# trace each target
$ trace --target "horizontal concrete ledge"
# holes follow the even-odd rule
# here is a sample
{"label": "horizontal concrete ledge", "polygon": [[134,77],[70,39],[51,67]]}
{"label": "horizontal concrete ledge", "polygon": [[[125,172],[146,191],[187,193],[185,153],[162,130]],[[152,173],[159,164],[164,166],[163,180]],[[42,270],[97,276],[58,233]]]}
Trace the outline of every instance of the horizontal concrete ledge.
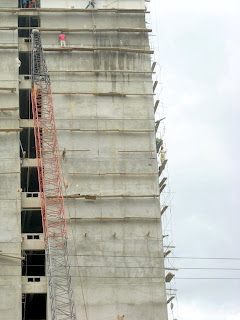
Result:
{"label": "horizontal concrete ledge", "polygon": [[125,70],[50,70],[47,72],[56,73],[90,73],[121,73],[138,74],[153,74],[156,72],[143,71]]}
{"label": "horizontal concrete ledge", "polygon": [[81,172],[69,172],[70,175],[84,175],[97,176],[114,175],[131,175],[138,176],[149,175],[153,176],[159,174],[156,172],[157,173],[138,172],[140,173],[120,172],[114,172],[98,173]]}
{"label": "horizontal concrete ledge", "polygon": [[19,122],[19,126],[22,128],[30,128],[34,127],[34,124],[33,119],[20,119]]}
{"label": "horizontal concrete ledge", "polygon": [[26,233],[22,234],[22,250],[43,250],[45,249],[44,242],[44,238],[43,233]]}
{"label": "horizontal concrete ledge", "polygon": [[117,152],[124,153],[140,153],[151,152],[151,153],[156,151],[154,150],[120,150]]}
{"label": "horizontal concrete ledge", "polygon": [[29,208],[39,208],[41,207],[40,194],[39,192],[22,192],[21,195],[21,204],[22,208],[26,209]]}
{"label": "horizontal concrete ledge", "polygon": [[13,132],[20,132],[24,129],[21,128],[19,128],[13,129],[15,128],[9,129],[10,128],[5,129],[1,128],[0,130],[0,134],[2,132],[6,133]]}
{"label": "horizontal concrete ledge", "polygon": [[154,52],[153,50],[135,49],[124,47],[46,47],[42,49],[46,52],[62,51],[70,52],[73,51],[87,51],[85,52],[92,51],[90,52],[99,51],[114,51],[123,52],[136,53],[153,54]]}
{"label": "horizontal concrete ledge", "polygon": [[[129,33],[127,32],[140,33],[147,33],[152,32],[152,29],[144,28],[63,28],[48,28],[38,27],[34,27],[34,30],[35,29],[39,29],[37,30],[41,31],[62,32],[60,31],[69,32],[124,32]],[[33,29],[33,27],[24,27],[8,26],[1,26],[0,29],[1,30],[9,31],[14,30],[31,30]]]}
{"label": "horizontal concrete ledge", "polygon": [[115,13],[115,12],[120,13],[150,13],[144,9],[119,9],[115,8],[103,9],[91,9],[93,8],[88,9],[68,8],[19,8],[15,9],[9,8],[0,8],[0,12],[11,13],[30,13],[49,12],[55,13],[70,12],[76,13],[81,12],[87,12],[92,13],[92,12]]}
{"label": "horizontal concrete ledge", "polygon": [[37,167],[37,159],[35,158],[30,159],[32,158],[25,158],[24,160],[23,158],[22,164],[22,168],[33,167]]}
{"label": "horizontal concrete ledge", "polygon": [[[98,195],[95,194],[91,195],[72,194],[70,195],[63,195],[63,198],[68,199],[78,199],[95,200],[105,198],[155,198],[159,198],[159,194],[150,194],[140,195],[120,194]],[[27,207],[31,208],[40,207],[40,193],[38,192],[22,192],[22,206],[24,207],[25,202],[29,202],[29,204]],[[53,199],[58,197],[53,195],[52,195],[50,196],[46,196],[46,198],[51,198]],[[37,206],[35,205],[38,204]]]}
{"label": "horizontal concrete ledge", "polygon": [[11,108],[0,108],[0,111],[15,111],[20,109],[17,107],[13,107]]}
{"label": "horizontal concrete ledge", "polygon": [[[95,200],[105,198],[159,198],[159,195],[152,194],[150,195],[129,195],[125,194],[105,195],[85,195],[77,194],[74,194],[70,195],[64,195],[63,197],[66,199],[80,199],[82,198],[88,200]],[[56,196],[50,196],[46,198],[56,198]]]}
{"label": "horizontal concrete ledge", "polygon": [[5,45],[1,46],[0,44],[0,49],[18,49],[18,46],[11,45],[7,46],[9,45]]}
{"label": "horizontal concrete ledge", "polygon": [[[82,52],[93,52],[93,53],[97,51],[113,51],[123,53],[133,53],[152,54],[155,52],[152,50],[147,50],[137,49],[113,47],[98,47],[94,48],[90,47],[59,47],[55,46],[57,47],[45,47],[44,50],[46,52],[65,52],[67,53],[75,51]],[[22,52],[29,52],[31,51],[31,47],[30,43],[26,44],[19,44],[19,51]],[[10,46],[9,45],[8,49],[18,49],[18,47]],[[4,46],[2,46],[2,50],[3,49],[7,48]]]}
{"label": "horizontal concrete ledge", "polygon": [[117,96],[121,97],[132,96],[153,96],[156,94],[152,93],[130,93],[112,92],[52,92],[52,94],[71,95],[89,95],[106,96]]}
{"label": "horizontal concrete ledge", "polygon": [[0,87],[0,91],[9,91],[13,92],[16,91],[16,88],[10,88],[4,87]]}
{"label": "horizontal concrete ledge", "polygon": [[13,174],[19,174],[22,172],[18,171],[12,171],[14,172],[8,171],[10,172],[0,172],[0,175],[4,175]]}
{"label": "horizontal concrete ledge", "polygon": [[34,294],[39,293],[47,293],[47,278],[42,276],[23,276],[22,279],[22,293]]}
{"label": "horizontal concrete ledge", "polygon": [[56,130],[59,131],[69,131],[69,130],[73,132],[98,132],[102,133],[107,132],[126,133],[141,133],[150,132],[154,132],[154,130],[150,129],[133,129],[129,130],[119,129],[77,129],[79,128],[71,129],[60,129],[60,128]]}

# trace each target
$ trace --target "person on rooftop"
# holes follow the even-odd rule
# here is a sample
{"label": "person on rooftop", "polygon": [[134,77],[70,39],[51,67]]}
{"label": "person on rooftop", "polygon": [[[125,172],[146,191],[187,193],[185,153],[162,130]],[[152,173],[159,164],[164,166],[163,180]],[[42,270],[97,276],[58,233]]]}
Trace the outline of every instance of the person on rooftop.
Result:
{"label": "person on rooftop", "polygon": [[95,8],[95,2],[93,1],[89,1],[89,2],[86,8],[87,9],[90,7],[88,6],[92,6],[92,8]]}
{"label": "person on rooftop", "polygon": [[66,36],[62,31],[60,35],[59,34],[59,39],[61,47],[66,47],[66,40],[65,42],[66,38]]}

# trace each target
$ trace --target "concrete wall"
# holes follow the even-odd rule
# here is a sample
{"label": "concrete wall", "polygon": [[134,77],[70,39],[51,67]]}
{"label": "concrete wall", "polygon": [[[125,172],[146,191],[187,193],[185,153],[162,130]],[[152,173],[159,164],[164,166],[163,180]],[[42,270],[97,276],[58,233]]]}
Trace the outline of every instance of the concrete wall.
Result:
{"label": "concrete wall", "polygon": [[[66,188],[65,194],[98,195],[97,200],[75,199],[65,199],[67,217],[83,219],[73,220],[68,225],[69,242],[72,271],[78,318],[86,318],[83,303],[82,288],[89,319],[99,320],[108,319],[117,319],[117,315],[125,315],[125,319],[167,319],[166,296],[165,287],[159,198],[150,196],[159,195],[154,125],[153,96],[140,94],[153,94],[151,75],[146,74],[114,73],[61,73],[51,72],[51,76],[53,93],[66,92],[70,94],[53,94],[60,153],[65,149],[66,155],[61,161]],[[75,52],[56,52],[46,52],[48,69],[52,71],[67,70],[75,71],[84,70],[116,70],[151,71],[150,55],[139,53],[119,53],[115,51]],[[145,28],[145,14],[93,13],[41,13],[41,27],[95,28]],[[147,33],[90,32],[86,33],[72,33],[67,33],[67,46],[86,47],[125,47],[149,50]],[[43,47],[59,47],[57,32],[42,32]],[[121,0],[111,5],[120,8],[144,9],[144,1],[127,1]],[[88,1],[60,1],[57,6],[83,8]],[[97,93],[117,92],[135,94],[124,97],[75,94],[76,93]],[[104,8],[109,1],[98,1],[97,8]],[[50,7],[50,1],[42,1],[42,7]],[[123,132],[111,132],[118,129]]]}
{"label": "concrete wall", "polygon": [[[46,51],[46,58],[52,81],[53,97],[60,154],[65,150],[66,154],[61,159],[66,196],[76,194],[96,196],[96,200],[78,199],[66,199],[65,204],[68,221],[69,249],[78,319],[86,318],[83,295],[89,320],[117,319],[117,315],[125,315],[125,319],[167,320],[166,297],[158,182],[152,80],[148,73],[112,73],[108,70],[151,71],[150,55],[143,53],[126,53],[113,51],[79,52]],[[2,229],[0,233],[0,250],[17,255],[21,255],[21,242],[23,237],[22,249],[37,250],[43,247],[42,234],[39,240],[27,240],[26,235],[21,235],[21,208],[39,208],[40,202],[36,192],[32,197],[25,193],[18,192],[20,185],[19,132],[0,132],[0,174],[0,196],[0,214]],[[145,28],[145,15],[140,13],[96,12],[40,13],[41,27],[51,28]],[[1,269],[0,276],[0,319],[21,320],[21,293],[46,293],[46,278],[42,277],[40,283],[29,283],[26,276],[21,279],[20,261],[0,256]],[[66,33],[68,46],[81,47],[122,47],[149,50],[148,34],[115,32]],[[18,75],[18,69],[15,59],[18,55],[17,49],[0,50],[1,87],[16,87],[16,92],[0,91],[0,108],[9,108],[18,107],[19,78],[21,88],[29,88],[29,81]],[[98,9],[113,8],[144,9],[144,0],[96,0]],[[0,111],[0,129],[11,128],[28,127],[27,121],[19,121],[18,111]],[[41,0],[41,8],[85,8],[88,0]],[[18,31],[0,31],[2,44],[19,44],[19,49],[26,51],[31,47],[18,38]],[[58,33],[51,31],[42,31],[43,44],[44,48],[59,48]],[[0,13],[0,26],[17,26],[17,15],[13,14]],[[1,1],[1,7],[17,7],[17,1]],[[25,159],[22,163],[23,167],[34,167],[37,161]],[[107,71],[89,73],[55,72],[61,71],[98,70]],[[113,92],[123,95],[98,95]]]}
{"label": "concrete wall", "polygon": [[[7,88],[16,88],[15,92],[1,90],[0,93],[0,249],[3,253],[20,256],[21,254],[21,198],[18,190],[20,186],[20,172],[19,145],[19,132],[13,132],[5,133],[3,129],[15,129],[19,128],[18,111],[10,111],[9,109],[18,107],[18,68],[15,60],[18,56],[18,49],[0,49],[0,86],[2,89]],[[14,319],[19,320],[22,318],[21,311],[21,264],[20,260],[0,255],[0,318],[8,320]],[[18,35],[17,31],[0,31],[0,46],[9,45],[18,45]],[[18,21],[16,15],[5,13],[0,15],[0,26],[17,26]],[[0,8],[7,7],[15,7],[17,1],[0,1]]]}

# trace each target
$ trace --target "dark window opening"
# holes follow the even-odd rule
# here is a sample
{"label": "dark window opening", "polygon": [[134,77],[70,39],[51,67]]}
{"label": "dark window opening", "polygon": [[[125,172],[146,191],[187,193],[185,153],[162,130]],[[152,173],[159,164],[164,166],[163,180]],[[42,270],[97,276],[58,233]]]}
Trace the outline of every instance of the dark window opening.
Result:
{"label": "dark window opening", "polygon": [[24,128],[20,133],[20,157],[23,158],[36,158],[35,140],[34,133],[34,129],[32,128]]}
{"label": "dark window opening", "polygon": [[32,29],[35,27],[39,27],[39,18],[35,16],[19,16],[18,19],[18,26],[19,28],[24,27],[30,27],[29,29],[19,29],[18,31],[18,35],[19,37],[23,37],[30,38],[31,37],[31,33]]}
{"label": "dark window opening", "polygon": [[27,320],[46,320],[46,313],[47,295],[45,294],[23,294],[22,299],[22,319]]}
{"label": "dark window opening", "polygon": [[19,74],[22,75],[30,75],[31,71],[31,56],[30,52],[19,52],[19,60],[21,61],[21,65],[19,70]]}
{"label": "dark window opening", "polygon": [[28,211],[22,211],[21,214],[21,233],[41,233],[43,232],[42,221],[41,211],[39,210],[30,210]]}
{"label": "dark window opening", "polygon": [[29,167],[25,168],[22,168],[21,171],[21,187],[24,193],[25,192],[39,192],[38,173],[37,168],[33,167]]}
{"label": "dark window opening", "polygon": [[[26,250],[28,251],[24,251],[23,254],[25,258],[26,259],[22,261],[22,276],[45,276],[45,251],[43,250],[38,251]],[[35,281],[35,279],[32,280]]]}
{"label": "dark window opening", "polygon": [[22,119],[33,119],[32,107],[31,98],[31,94],[30,90],[19,90],[19,99],[20,117]]}

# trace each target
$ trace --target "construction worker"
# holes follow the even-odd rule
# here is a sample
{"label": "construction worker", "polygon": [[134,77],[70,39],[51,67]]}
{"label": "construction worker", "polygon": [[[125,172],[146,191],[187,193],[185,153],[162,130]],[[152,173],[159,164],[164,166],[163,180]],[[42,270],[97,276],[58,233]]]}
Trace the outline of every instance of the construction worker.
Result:
{"label": "construction worker", "polygon": [[62,31],[60,35],[59,34],[59,39],[61,47],[66,47],[66,43],[65,38],[66,40],[66,36]]}
{"label": "construction worker", "polygon": [[30,0],[28,6],[28,8],[36,8],[36,0]]}
{"label": "construction worker", "polygon": [[23,8],[27,8],[27,0],[20,0],[20,7]]}
{"label": "construction worker", "polygon": [[156,138],[156,146],[157,152],[158,152],[163,143],[163,140],[158,138]]}
{"label": "construction worker", "polygon": [[20,62],[19,58],[15,58],[18,68],[22,67],[21,66],[21,60]]}
{"label": "construction worker", "polygon": [[165,160],[165,157],[166,151],[164,151],[164,148],[165,147],[161,146],[160,155],[161,153],[161,163],[163,164]]}
{"label": "construction worker", "polygon": [[86,8],[87,9],[90,7],[88,6],[92,6],[92,8],[95,8],[95,2],[93,1],[89,1],[89,2]]}

